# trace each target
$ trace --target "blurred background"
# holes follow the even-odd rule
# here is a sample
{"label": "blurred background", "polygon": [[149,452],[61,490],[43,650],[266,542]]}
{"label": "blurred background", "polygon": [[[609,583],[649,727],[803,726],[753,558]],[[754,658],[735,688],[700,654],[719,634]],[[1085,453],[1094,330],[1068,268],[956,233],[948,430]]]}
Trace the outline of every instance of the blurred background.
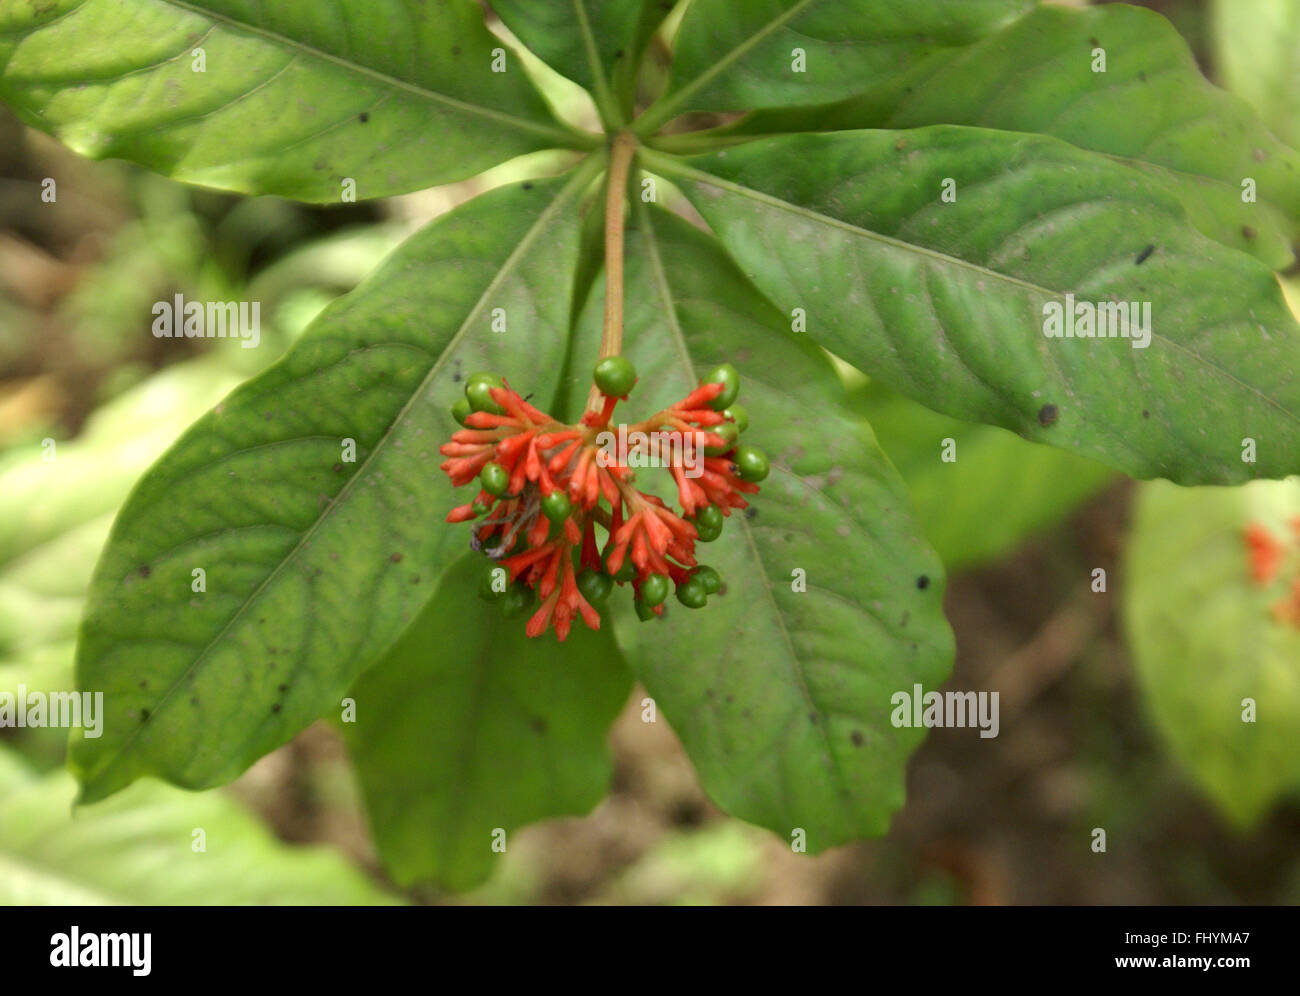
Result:
{"label": "blurred background", "polygon": [[[1124,623],[1126,571],[1137,561],[1160,582],[1162,527],[1194,532],[1206,519],[1244,525],[1260,504],[1288,508],[1295,490],[1190,489],[1173,498],[1074,457],[1027,443],[1001,430],[952,422],[850,374],[845,384],[910,486],[920,520],[951,571],[946,607],[959,646],[951,688],[1000,692],[1001,735],[986,741],[963,729],[933,730],[909,766],[909,800],[886,837],[811,857],[791,853],[786,841],[722,815],[706,798],[668,723],[641,723],[636,692],[610,736],[616,771],[609,797],[587,818],[552,821],[517,832],[492,881],[464,896],[393,887],[375,857],[342,739],[322,723],[262,760],[230,787],[196,796],[147,782],[71,819],[72,781],[62,770],[65,731],[0,729],[0,903],[350,903],[1267,904],[1300,902],[1300,780],[1286,757],[1300,752],[1300,657],[1293,642],[1268,646],[1289,714],[1266,731],[1283,742],[1261,753],[1236,728],[1180,712],[1171,687],[1215,687],[1234,696],[1232,655],[1177,651],[1140,660]],[[489,187],[557,169],[561,161],[532,155],[464,183],[380,202],[322,208],[189,189],[123,163],[84,161],[0,109],[0,690],[72,688],[72,653],[83,594],[114,513],[134,481],[182,430],[239,382],[275,360],[326,304],[358,283],[406,234]],[[1259,0],[1280,16],[1270,29],[1237,30],[1253,0],[1149,2],[1184,33],[1209,77],[1252,103],[1282,140],[1300,140],[1300,2]],[[262,348],[247,351],[224,339],[159,340],[147,334],[152,303],[181,292],[188,299],[262,301]],[[196,823],[221,827],[233,844],[200,868],[174,858]],[[573,86],[534,65],[546,93],[577,121],[590,112]],[[937,460],[942,439],[958,439],[958,464]],[[1107,855],[1091,851],[1091,828],[1107,828]],[[57,202],[43,203],[38,192],[47,177],[57,182]],[[1108,593],[1092,590],[1096,569],[1106,570]],[[1205,559],[1167,566],[1194,573]],[[1296,303],[1294,271],[1283,282]]]}

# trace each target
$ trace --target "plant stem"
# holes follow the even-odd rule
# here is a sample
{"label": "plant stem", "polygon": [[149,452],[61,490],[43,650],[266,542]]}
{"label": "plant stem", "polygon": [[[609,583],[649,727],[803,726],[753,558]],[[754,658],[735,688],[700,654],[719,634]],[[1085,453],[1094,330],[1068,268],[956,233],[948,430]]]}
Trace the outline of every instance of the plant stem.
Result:
{"label": "plant stem", "polygon": [[[631,163],[637,148],[637,139],[631,132],[625,131],[618,134],[612,143],[605,208],[605,261],[606,281],[604,319],[601,344],[598,360],[620,354],[622,346],[624,289],[623,283],[624,234],[625,224],[624,215],[626,190]],[[600,411],[600,392],[593,385],[586,407],[591,411]]]}

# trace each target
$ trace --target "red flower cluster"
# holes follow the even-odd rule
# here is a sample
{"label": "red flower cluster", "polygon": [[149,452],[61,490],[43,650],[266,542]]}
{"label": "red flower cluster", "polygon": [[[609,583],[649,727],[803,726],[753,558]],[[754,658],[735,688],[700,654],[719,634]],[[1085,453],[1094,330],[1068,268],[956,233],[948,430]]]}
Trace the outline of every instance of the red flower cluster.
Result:
{"label": "red flower cluster", "polygon": [[[616,583],[631,583],[642,618],[662,614],[668,579],[676,583],[680,600],[697,567],[695,543],[717,537],[722,517],[748,505],[742,494],[760,490],[754,480],[766,475],[766,460],[759,452],[761,475],[737,466],[734,421],[713,407],[726,389],[734,398],[735,384],[705,383],[674,405],[633,426],[609,427],[618,398],[601,393],[602,408],[588,411],[577,425],[564,424],[528,403],[504,381],[489,374],[476,374],[465,389],[477,410],[453,410],[463,425],[440,450],[448,458],[441,466],[456,487],[478,480],[480,490],[473,501],[451,510],[447,522],[475,521],[472,545],[507,569],[509,584],[533,590],[542,601],[527,623],[526,634],[536,637],[553,626],[558,638],[564,641],[576,616],[597,630],[601,619],[595,606]],[[672,432],[679,443],[662,460],[676,482],[681,515],[658,498],[639,489],[626,453],[611,453],[610,438],[635,438],[637,434]],[[703,457],[689,474],[687,458],[692,453]],[[597,526],[605,534],[603,550],[597,536]],[[715,431],[732,421],[730,430]]]}

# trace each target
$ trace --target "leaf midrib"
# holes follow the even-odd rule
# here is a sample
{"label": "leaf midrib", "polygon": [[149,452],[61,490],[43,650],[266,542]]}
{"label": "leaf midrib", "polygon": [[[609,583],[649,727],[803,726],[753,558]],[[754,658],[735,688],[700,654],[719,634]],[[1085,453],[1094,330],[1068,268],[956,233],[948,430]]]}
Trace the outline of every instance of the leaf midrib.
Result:
{"label": "leaf midrib", "polygon": [[229,15],[212,11],[187,0],[160,0],[168,5],[228,26],[317,59],[334,64],[347,71],[368,77],[391,88],[405,91],[420,98],[466,114],[476,115],[514,129],[544,136],[565,147],[573,145],[573,135],[561,128],[536,122],[491,108],[466,102],[352,61],[263,27],[239,20]]}
{"label": "leaf midrib", "polygon": [[[825,722],[826,711],[815,702],[801,666],[801,662],[770,584],[762,583],[758,586],[764,593],[769,606],[768,616],[776,619],[787,650],[790,668],[807,708],[823,719],[813,724],[817,729],[830,761],[833,775],[839,786],[849,785],[842,771]],[[654,278],[664,302],[664,311],[668,327],[689,379],[695,371],[676,311],[676,300],[663,267],[656,234],[649,210],[643,202],[638,201],[638,211],[643,221],[649,248],[649,255]],[[740,515],[738,521],[751,554],[757,563],[763,563],[746,516]]]}
{"label": "leaf midrib", "polygon": [[[942,265],[970,270],[985,278],[1049,298],[1064,302],[1065,293],[1027,281],[933,249],[867,229],[691,167],[669,156],[643,150],[643,158],[665,172],[673,173],[800,216],[817,223],[844,230],[856,236],[916,255],[930,258]],[[1300,424],[1300,415],[1186,346],[1152,329],[1152,338],[1185,355],[1258,399],[1295,423]]]}
{"label": "leaf midrib", "polygon": [[453,336],[369,453],[334,498],[301,536],[293,548],[286,554],[186,668],[168,687],[147,718],[136,724],[121,745],[98,767],[93,780],[82,783],[82,796],[86,795],[91,784],[101,781],[129,753],[141,732],[155,720],[174,698],[174,694],[204,662],[213,650],[305,547],[320,528],[346,503],[346,499],[377,455],[384,450],[398,427],[403,425],[413,406],[425,393],[492,294],[549,224],[559,209],[583,187],[604,161],[602,156],[592,156],[581,166],[541,213],[480,295]]}
{"label": "leaf midrib", "polygon": [[657,110],[651,108],[642,117],[638,133],[644,135],[649,130],[656,129],[673,116],[678,106],[753,48],[769,35],[791,20],[818,0],[800,0],[795,5],[763,26],[660,104]]}

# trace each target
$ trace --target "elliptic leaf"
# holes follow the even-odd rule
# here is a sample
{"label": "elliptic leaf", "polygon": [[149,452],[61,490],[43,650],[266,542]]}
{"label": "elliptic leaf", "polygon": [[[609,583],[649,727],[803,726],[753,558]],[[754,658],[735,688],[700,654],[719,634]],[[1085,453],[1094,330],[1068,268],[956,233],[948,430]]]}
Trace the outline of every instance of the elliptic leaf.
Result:
{"label": "elliptic leaf", "polygon": [[[910,520],[905,489],[865,425],[843,404],[843,390],[830,362],[759,295],[708,236],[666,212],[642,210],[639,230],[629,234],[625,350],[641,377],[629,403],[646,414],[682,397],[715,364],[731,361],[740,371],[740,402],[751,414],[744,440],[767,451],[773,469],[748,511],[732,511],[717,542],[697,544],[697,556],[719,572],[726,588],[696,612],[669,598],[663,619],[641,623],[629,612],[620,617],[619,639],[630,665],[681,738],[710,796],[728,812],[786,837],[800,827],[811,852],[884,830],[904,799],[904,763],[924,731],[891,725],[891,696],[921,683],[930,691],[946,678],[952,657],[952,636],[942,613],[943,571]],[[675,492],[665,472],[644,470],[638,483],[675,502]],[[600,293],[594,295],[583,326],[588,340],[598,334]],[[610,596],[626,609],[627,591]]]}
{"label": "elliptic leaf", "polygon": [[[644,160],[679,182],[751,279],[785,312],[804,309],[809,335],[868,375],[946,415],[1000,426],[1110,464],[1140,478],[1163,476],[1186,485],[1285,476],[1300,469],[1300,328],[1287,308],[1274,275],[1262,263],[1205,238],[1191,227],[1178,200],[1137,172],[1048,137],[946,126],[908,131],[861,131],[767,139],[682,162],[650,153]],[[1065,335],[1109,330],[1110,338]]]}
{"label": "elliptic leaf", "polygon": [[518,827],[540,819],[587,812],[604,797],[613,771],[605,743],[608,728],[628,697],[632,682],[608,627],[594,633],[578,622],[563,644],[549,634],[531,640],[523,634],[526,616],[506,619],[499,605],[481,600],[476,592],[492,561],[472,552],[450,566],[434,598],[397,644],[355,685],[356,722],[346,725],[377,846],[390,874],[405,885],[430,878],[460,891],[487,879],[501,853],[493,848],[495,832],[506,847]]}
{"label": "elliptic leaf", "polygon": [[936,49],[967,44],[1031,8],[1033,0],[736,0],[693,0],[676,35],[668,90],[640,123],[641,135],[681,112],[692,110],[728,111],[825,103],[845,98],[910,66],[916,59]]}
{"label": "elliptic leaf", "polygon": [[188,430],[139,483],[119,515],[92,584],[78,652],[78,687],[105,692],[106,728],[99,740],[72,739],[71,760],[88,800],[98,799],[148,772],[195,789],[227,780],[331,708],[416,616],[452,554],[468,545],[465,532],[442,524],[455,500],[437,449],[456,427],[449,410],[472,371],[492,368],[512,379],[559,367],[565,354],[578,226],[569,212],[601,161],[594,159],[570,179],[527,183],[494,191],[439,219],[406,242],[367,282],[326,309],[283,360],[240,388]]}
{"label": "elliptic leaf", "polygon": [[[1175,755],[1231,820],[1246,826],[1261,817],[1279,794],[1300,790],[1300,541],[1300,478],[1276,482],[1254,482],[1239,488],[1182,488],[1156,481],[1140,488],[1127,555],[1124,608],[1126,630],[1147,705]],[[1281,558],[1274,568],[1255,575],[1268,561],[1267,553],[1252,554],[1249,531],[1262,531],[1255,543],[1275,543]]]}
{"label": "elliptic leaf", "polygon": [[356,199],[386,196],[461,179],[522,153],[573,143],[575,135],[558,124],[520,66],[484,26],[481,9],[470,0],[445,0],[433,6],[394,0],[335,0],[329,3],[262,3],[255,0],[51,0],[42,3],[9,1],[0,5],[0,96],[30,124],[50,132],[83,156],[132,160],[179,180],[230,190],[338,203],[352,180]]}
{"label": "elliptic leaf", "polygon": [[[1138,168],[1178,196],[1198,229],[1219,241],[1257,256],[1280,270],[1294,259],[1290,244],[1300,235],[1300,155],[1276,140],[1245,102],[1214,87],[1204,78],[1184,40],[1162,16],[1138,7],[1110,5],[1082,10],[1045,5],[1000,32],[963,48],[940,51],[910,67],[907,73],[842,102],[821,108],[759,112],[739,127],[747,133],[916,127],[951,124],[1048,134]],[[1248,25],[1250,38],[1272,37],[1234,4],[1232,18]],[[1288,56],[1300,60],[1300,36],[1293,31]],[[1293,92],[1287,85],[1269,92]]]}

